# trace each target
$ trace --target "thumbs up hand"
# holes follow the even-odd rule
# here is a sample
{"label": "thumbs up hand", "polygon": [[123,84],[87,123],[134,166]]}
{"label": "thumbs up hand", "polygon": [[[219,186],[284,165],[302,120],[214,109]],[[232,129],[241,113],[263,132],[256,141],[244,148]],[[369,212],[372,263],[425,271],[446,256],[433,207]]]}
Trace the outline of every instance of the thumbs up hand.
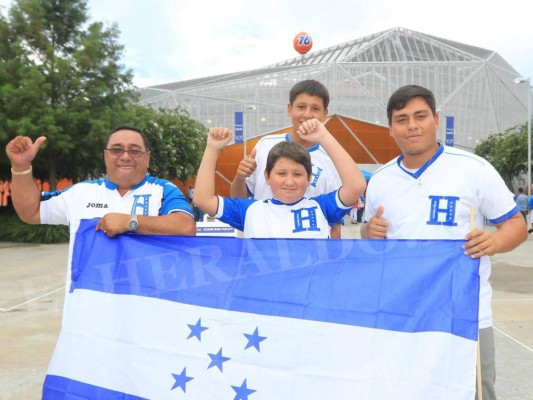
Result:
{"label": "thumbs up hand", "polygon": [[383,217],[384,207],[380,205],[375,215],[363,226],[361,231],[362,237],[372,239],[385,239],[387,231],[388,223]]}
{"label": "thumbs up hand", "polygon": [[239,164],[236,174],[238,178],[244,180],[248,177],[256,170],[257,164],[255,160],[256,152],[256,148],[254,148],[250,155],[246,156]]}
{"label": "thumbs up hand", "polygon": [[46,141],[46,137],[42,136],[38,138],[33,143],[32,139],[26,136],[17,136],[6,145],[6,154],[11,162],[13,169],[18,170],[27,169],[31,164],[42,144]]}

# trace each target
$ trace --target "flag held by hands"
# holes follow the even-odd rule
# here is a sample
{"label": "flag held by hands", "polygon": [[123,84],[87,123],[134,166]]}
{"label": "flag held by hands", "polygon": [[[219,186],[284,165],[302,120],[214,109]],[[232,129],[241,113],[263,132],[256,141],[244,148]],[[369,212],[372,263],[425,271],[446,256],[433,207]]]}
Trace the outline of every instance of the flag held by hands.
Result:
{"label": "flag held by hands", "polygon": [[43,399],[299,399],[472,399],[474,392],[479,289],[478,262],[463,255],[460,241],[250,239],[127,235],[110,238],[94,230],[95,221],[82,221],[74,245],[71,284],[66,298],[63,325],[43,389]]}

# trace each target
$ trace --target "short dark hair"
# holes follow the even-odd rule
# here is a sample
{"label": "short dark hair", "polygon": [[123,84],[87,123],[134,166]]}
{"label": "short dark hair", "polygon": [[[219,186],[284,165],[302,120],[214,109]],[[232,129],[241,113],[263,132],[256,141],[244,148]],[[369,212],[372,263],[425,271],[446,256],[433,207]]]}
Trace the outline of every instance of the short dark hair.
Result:
{"label": "short dark hair", "polygon": [[434,94],[429,90],[421,86],[415,85],[407,85],[398,89],[390,96],[387,107],[387,113],[389,124],[391,123],[393,110],[402,110],[410,100],[414,98],[419,97],[425,100],[434,115],[436,115],[436,104]]}
{"label": "short dark hair", "polygon": [[307,176],[310,177],[312,173],[312,169],[311,158],[308,151],[296,142],[288,141],[278,143],[269,151],[265,170],[269,176],[276,162],[281,158],[287,158],[294,161],[299,164],[303,165],[307,173]]}
{"label": "short dark hair", "polygon": [[303,93],[307,94],[311,96],[316,96],[322,99],[323,101],[324,108],[327,109],[329,104],[330,98],[328,89],[321,83],[315,80],[306,80],[298,83],[291,88],[289,95],[290,104],[293,104],[297,96]]}
{"label": "short dark hair", "polygon": [[106,149],[107,147],[111,136],[118,131],[125,130],[135,131],[135,132],[139,133],[143,141],[143,144],[148,152],[149,148],[148,141],[146,136],[141,129],[135,126],[129,125],[119,125],[111,130],[108,135],[106,139],[105,145]]}

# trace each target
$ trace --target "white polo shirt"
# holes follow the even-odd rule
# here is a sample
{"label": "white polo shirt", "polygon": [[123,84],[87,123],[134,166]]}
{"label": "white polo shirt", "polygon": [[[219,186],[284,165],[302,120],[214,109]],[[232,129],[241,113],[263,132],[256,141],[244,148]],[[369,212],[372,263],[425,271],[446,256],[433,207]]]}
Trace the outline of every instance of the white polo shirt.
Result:
{"label": "white polo shirt", "polygon": [[[456,148],[440,145],[439,150],[427,163],[415,172],[409,171],[403,166],[401,156],[389,162],[375,172],[368,185],[366,195],[365,222],[376,214],[379,205],[384,206],[383,218],[388,221],[387,238],[394,239],[463,239],[471,229],[470,214],[473,207],[475,218],[475,227],[484,228],[485,217],[494,224],[504,222],[518,212],[511,193],[498,173],[487,161],[471,153]],[[491,271],[490,257],[485,256],[480,259],[480,296],[479,327],[484,328],[492,325],[492,311],[491,306],[492,290],[488,281]]]}

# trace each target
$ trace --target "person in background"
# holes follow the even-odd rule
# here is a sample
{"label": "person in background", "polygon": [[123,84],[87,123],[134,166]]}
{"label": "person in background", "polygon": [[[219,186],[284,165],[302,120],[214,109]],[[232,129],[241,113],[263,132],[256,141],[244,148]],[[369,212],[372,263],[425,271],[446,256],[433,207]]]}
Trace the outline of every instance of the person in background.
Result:
{"label": "person in background", "polygon": [[[433,93],[427,89],[416,85],[409,85],[400,88],[391,95],[387,108],[390,134],[395,140],[402,154],[378,169],[369,182],[366,195],[365,222],[361,229],[361,237],[373,239],[465,239],[463,247],[466,255],[475,258],[480,258],[480,276],[479,335],[483,400],[496,400],[494,387],[496,372],[491,303],[492,291],[489,281],[491,271],[490,256],[513,250],[527,238],[524,220],[513,201],[513,196],[496,170],[485,160],[475,155],[456,148],[446,146],[436,141],[439,122]],[[493,231],[483,229],[486,217],[497,229]],[[474,217],[474,227],[470,216]]]}
{"label": "person in background", "polygon": [[199,222],[203,221],[204,215],[203,211],[193,202],[194,194],[194,189],[192,185],[189,185],[189,187],[186,193],[187,197],[189,201],[195,217],[195,221]]}
{"label": "person in background", "polygon": [[531,186],[531,193],[532,193],[527,202],[527,206],[529,207],[529,221],[531,224],[531,228],[526,232],[531,233],[533,233],[533,183]]}
{"label": "person in background", "polygon": [[363,221],[363,217],[365,209],[365,196],[363,195],[361,195],[358,200],[357,205],[358,203],[357,212],[357,223],[361,223]]}
{"label": "person in background", "polygon": [[522,187],[520,187],[519,189],[518,187],[518,192],[515,196],[514,199],[518,209],[524,218],[527,224],[527,213],[528,199],[526,195],[525,196],[524,191]]}
{"label": "person in background", "polygon": [[194,189],[192,185],[189,185],[187,192],[186,190],[186,196],[191,203],[194,196]]}
{"label": "person in background", "polygon": [[359,223],[357,222],[358,206],[359,208],[358,200],[351,209],[350,212],[350,218],[351,224],[355,224]]}

